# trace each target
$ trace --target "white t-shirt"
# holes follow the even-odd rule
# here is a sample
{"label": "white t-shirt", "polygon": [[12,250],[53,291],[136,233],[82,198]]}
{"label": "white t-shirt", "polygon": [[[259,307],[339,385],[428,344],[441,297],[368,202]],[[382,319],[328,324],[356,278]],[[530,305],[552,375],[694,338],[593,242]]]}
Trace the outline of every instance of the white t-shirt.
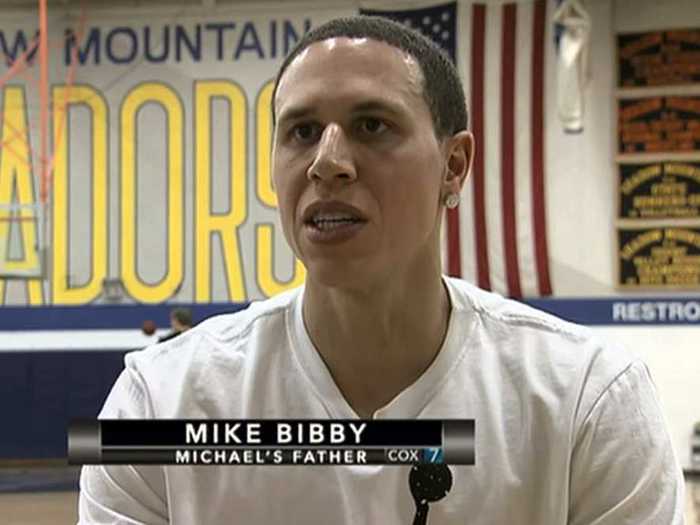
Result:
{"label": "white t-shirt", "polygon": [[[623,349],[601,342],[587,329],[476,288],[458,279],[444,278],[453,304],[447,334],[437,358],[419,379],[373,415],[377,418],[475,418],[475,466],[450,466],[454,484],[444,498],[429,504],[426,524],[599,525],[683,524],[683,478],[672,448],[655,389],[645,365]],[[100,418],[144,418],[291,419],[356,418],[311,342],[301,317],[303,287],[251,305],[245,311],[211,318],[174,340],[126,355],[126,367],[108,397]],[[413,524],[417,508],[409,487],[409,466],[85,466],[81,475],[80,524],[134,523],[191,525],[356,524]]]}

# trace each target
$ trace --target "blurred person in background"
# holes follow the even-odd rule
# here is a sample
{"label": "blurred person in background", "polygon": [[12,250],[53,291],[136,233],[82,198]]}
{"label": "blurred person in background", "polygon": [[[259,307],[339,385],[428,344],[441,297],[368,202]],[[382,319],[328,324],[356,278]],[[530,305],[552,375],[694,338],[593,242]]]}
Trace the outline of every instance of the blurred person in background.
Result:
{"label": "blurred person in background", "polygon": [[169,340],[192,328],[193,324],[192,317],[192,313],[189,308],[179,307],[181,308],[176,308],[171,311],[170,316],[171,331],[167,334],[159,338],[157,342],[164,342]]}

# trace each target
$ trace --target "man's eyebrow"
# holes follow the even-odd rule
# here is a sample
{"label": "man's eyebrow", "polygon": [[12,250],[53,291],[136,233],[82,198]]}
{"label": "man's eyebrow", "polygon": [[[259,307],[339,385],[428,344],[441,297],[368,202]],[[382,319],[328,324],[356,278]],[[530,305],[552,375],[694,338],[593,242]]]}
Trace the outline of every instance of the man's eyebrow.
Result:
{"label": "man's eyebrow", "polygon": [[282,111],[278,118],[278,122],[280,122],[292,120],[296,120],[306,116],[314,112],[313,108],[306,106],[298,106],[287,109]]}

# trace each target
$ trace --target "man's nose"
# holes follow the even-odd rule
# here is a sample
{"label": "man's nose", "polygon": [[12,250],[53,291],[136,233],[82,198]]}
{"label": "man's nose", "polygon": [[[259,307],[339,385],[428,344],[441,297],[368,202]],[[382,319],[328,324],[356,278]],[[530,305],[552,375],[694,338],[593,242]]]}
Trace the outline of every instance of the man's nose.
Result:
{"label": "man's nose", "polygon": [[329,124],[325,128],[319,141],[315,158],[307,171],[307,177],[313,181],[332,182],[336,180],[352,181],[357,178],[355,167],[349,142],[342,127],[336,124]]}

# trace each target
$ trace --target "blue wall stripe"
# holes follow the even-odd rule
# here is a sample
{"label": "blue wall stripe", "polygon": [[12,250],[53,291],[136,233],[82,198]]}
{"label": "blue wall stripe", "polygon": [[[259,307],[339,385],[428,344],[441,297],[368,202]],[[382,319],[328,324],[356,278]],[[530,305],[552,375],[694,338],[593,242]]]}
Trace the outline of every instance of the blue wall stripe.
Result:
{"label": "blue wall stripe", "polygon": [[[195,323],[216,314],[235,312],[246,308],[249,303],[218,303],[194,304],[57,306],[53,307],[0,307],[0,331],[29,330],[134,329],[139,329],[145,319],[153,320],[159,328],[167,328],[169,324],[169,312],[176,307],[187,307],[192,310]],[[692,297],[640,297],[528,299],[525,303],[567,320],[586,325],[700,325],[700,296]]]}
{"label": "blue wall stripe", "polygon": [[187,307],[192,310],[194,322],[198,322],[213,315],[238,311],[247,307],[249,303],[210,303],[202,304],[114,305],[64,306],[42,307],[0,307],[0,331],[106,329],[140,329],[144,320],[153,320],[160,329],[170,327],[169,314],[172,309],[178,307]]}
{"label": "blue wall stripe", "polygon": [[564,319],[580,324],[592,326],[597,325],[619,325],[623,326],[644,325],[693,325],[700,326],[700,296],[695,297],[627,297],[574,299],[570,298],[550,299],[534,299],[523,301],[532,306],[545,311]]}

